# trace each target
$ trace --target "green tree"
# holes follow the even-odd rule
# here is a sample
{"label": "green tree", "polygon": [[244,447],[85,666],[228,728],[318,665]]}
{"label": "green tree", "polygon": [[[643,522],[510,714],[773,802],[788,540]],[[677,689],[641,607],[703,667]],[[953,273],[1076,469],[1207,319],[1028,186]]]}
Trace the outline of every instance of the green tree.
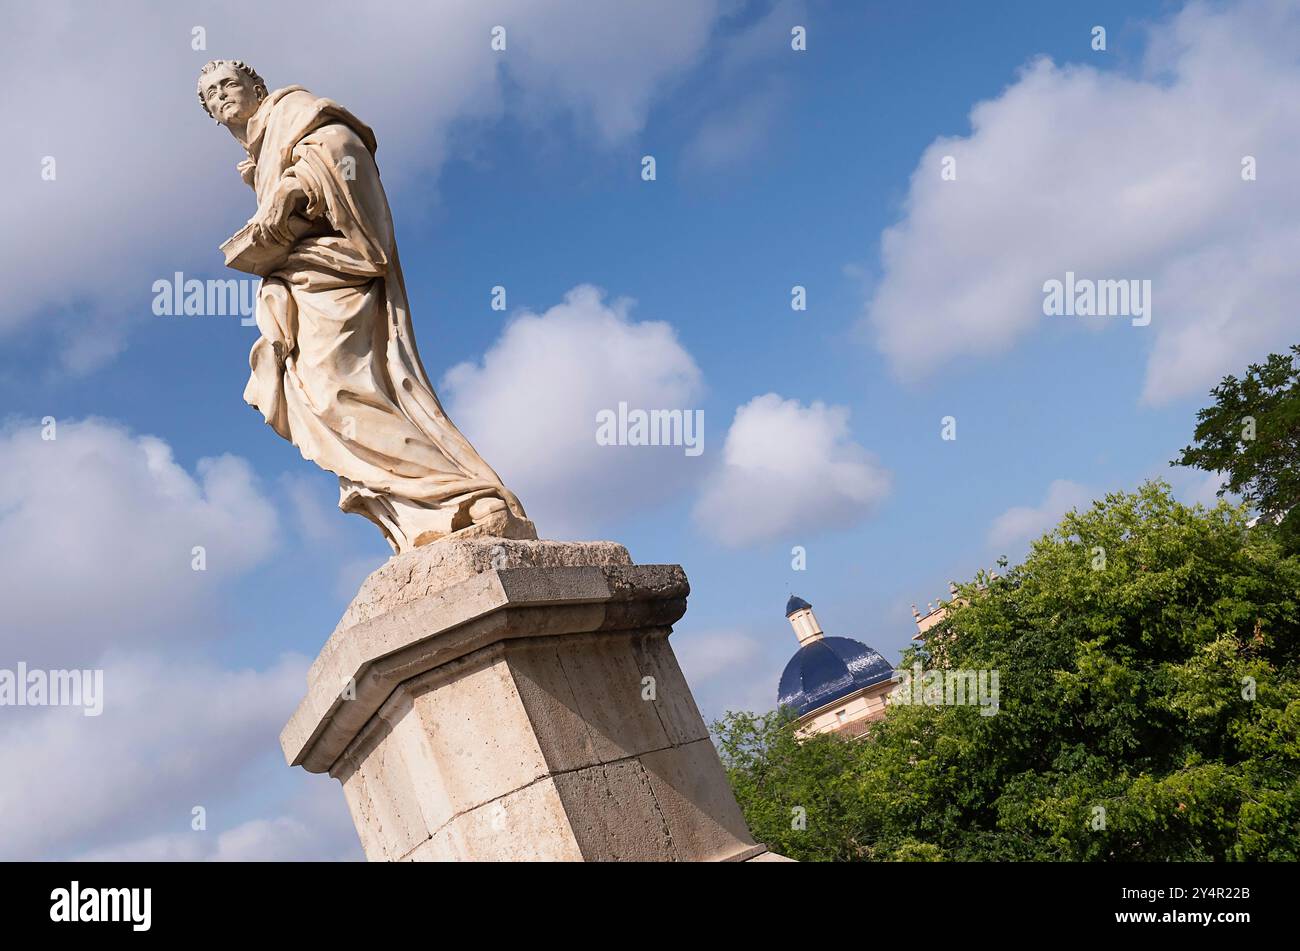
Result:
{"label": "green tree", "polygon": [[1270,354],[1263,364],[1251,364],[1242,380],[1230,375],[1211,391],[1216,403],[1198,412],[1193,446],[1185,447],[1180,458],[1171,463],[1228,475],[1223,490],[1238,493],[1246,502],[1256,508],[1265,521],[1283,522],[1282,535],[1289,550],[1300,550],[1300,345],[1295,345],[1289,354]]}
{"label": "green tree", "polygon": [[787,708],[761,718],[748,713],[729,713],[713,727],[739,799],[746,804],[745,811],[752,833],[775,851],[808,860],[847,861],[860,859],[862,846],[857,837],[862,824],[855,812],[863,805],[853,779],[856,748],[834,737],[820,736],[801,743],[794,738],[793,713]]}
{"label": "green tree", "polygon": [[[983,716],[978,706],[894,705],[864,740],[824,736],[797,743],[789,714],[765,718],[732,713],[714,726],[724,764],[756,837],[793,858],[804,860],[1300,860],[1300,557],[1284,554],[1275,533],[1247,529],[1247,506],[1184,507],[1163,483],[1150,483],[1133,494],[1117,493],[1069,515],[1004,576],[966,585],[943,625],[949,668],[999,672],[997,714]],[[790,829],[791,809],[806,808],[806,829]],[[903,666],[926,655],[907,651]]]}

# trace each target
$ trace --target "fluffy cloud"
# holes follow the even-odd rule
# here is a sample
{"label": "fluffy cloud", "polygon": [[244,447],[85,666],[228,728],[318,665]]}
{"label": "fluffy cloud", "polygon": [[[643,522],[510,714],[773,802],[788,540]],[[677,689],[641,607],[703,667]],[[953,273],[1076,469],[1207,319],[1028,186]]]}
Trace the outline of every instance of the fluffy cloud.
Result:
{"label": "fluffy cloud", "polygon": [[[267,670],[226,671],[206,664],[142,654],[109,658],[104,664],[104,710],[98,717],[85,717],[76,707],[9,708],[0,726],[0,758],[10,779],[0,785],[0,841],[4,859],[52,858],[63,854],[109,850],[100,856],[193,858],[250,855],[250,842],[273,843],[281,856],[306,840],[294,824],[305,819],[287,816],[236,824],[222,836],[222,804],[246,787],[265,788],[260,771],[288,774],[275,739],[302,694],[307,658],[289,655]],[[191,832],[191,809],[200,804],[208,810],[209,833]],[[336,832],[333,841],[341,854],[347,840]],[[337,806],[346,812],[340,791]],[[337,830],[338,820],[324,825]]]}
{"label": "fluffy cloud", "polygon": [[702,392],[701,372],[668,323],[632,321],[629,300],[606,301],[600,289],[584,284],[569,291],[562,302],[539,315],[526,310],[514,317],[480,363],[463,363],[449,370],[439,387],[456,422],[523,502],[546,535],[590,532],[607,515],[647,506],[681,489],[700,460],[686,457],[682,447],[610,446],[596,443],[597,414],[625,402],[630,409],[694,409]]}
{"label": "fluffy cloud", "polygon": [[[320,779],[286,769],[275,739],[302,693],[307,659],[291,655],[261,670],[226,670],[193,656],[196,644],[219,630],[221,599],[242,574],[263,562],[278,542],[278,516],[244,460],[229,455],[199,461],[192,472],[177,464],[167,443],[106,420],[60,421],[47,441],[39,425],[14,423],[0,430],[0,497],[0,572],[6,579],[6,622],[0,628],[0,666],[65,667],[102,670],[102,713],[86,717],[79,707],[0,707],[0,760],[9,779],[0,785],[0,859],[46,859],[81,854],[88,858],[152,859],[355,858],[359,853],[339,790],[332,802],[299,794],[283,804],[239,802],[249,788],[268,798]],[[191,808],[206,807],[210,832],[190,830]],[[193,571],[194,546],[205,548],[206,571]],[[299,499],[305,525],[315,517],[306,500]],[[288,495],[306,496],[304,485],[287,482]]]}
{"label": "fluffy cloud", "polygon": [[1071,509],[1088,507],[1094,496],[1085,486],[1067,480],[1055,480],[1051,484],[1043,501],[1037,506],[1021,506],[1008,509],[995,519],[989,531],[989,545],[1003,549],[1026,542],[1041,535],[1053,527]]}
{"label": "fluffy cloud", "polygon": [[864,518],[889,491],[890,477],[872,455],[850,438],[848,408],[813,402],[809,407],[768,392],[738,409],[725,441],[722,464],[710,477],[694,509],[695,521],[704,532],[728,547],[739,547],[782,538],[805,538],[821,529],[849,527]]}
{"label": "fluffy cloud", "polygon": [[[5,624],[0,627],[0,655],[35,663],[84,665],[109,646],[160,638],[194,639],[225,583],[269,555],[278,532],[276,511],[260,490],[247,461],[228,455],[200,460],[193,475],[174,462],[169,445],[157,438],[133,435],[114,422],[92,420],[58,422],[54,440],[43,439],[40,425],[12,425],[0,430],[0,498],[0,574],[6,579]],[[194,570],[194,547],[203,546],[207,570]]]}
{"label": "fluffy cloud", "polygon": [[[240,58],[254,65],[273,88],[297,83],[343,102],[377,130],[385,180],[400,200],[403,184],[413,182],[423,191],[448,154],[450,136],[511,111],[538,123],[561,115],[608,145],[638,132],[657,93],[700,58],[723,11],[721,0],[666,0],[653,4],[596,5],[584,0],[510,0],[489,5],[393,2],[374,8],[337,0],[314,3],[308,24],[297,7],[212,6],[198,16],[189,7],[133,2],[91,6],[56,1],[29,5],[7,18],[8,45],[0,65],[0,86],[21,92],[5,104],[11,139],[0,155],[9,227],[22,235],[0,258],[0,285],[20,289],[0,312],[0,335],[27,326],[39,314],[66,369],[86,370],[117,352],[128,320],[150,317],[151,282],[172,273],[220,270],[216,246],[252,213],[251,195],[233,170],[243,151],[203,114],[194,91],[199,67],[213,57]],[[490,49],[490,30],[498,24],[507,29],[507,50]],[[207,48],[192,50],[191,30],[202,28]],[[55,179],[43,179],[47,156],[54,160]]]}
{"label": "fluffy cloud", "polygon": [[[1096,279],[1150,279],[1153,283],[1153,320],[1146,329],[1115,321],[1109,332],[1130,335],[1133,346],[1150,349],[1142,398],[1152,404],[1203,391],[1222,374],[1294,340],[1300,243],[1300,192],[1286,168],[1300,149],[1300,8],[1286,0],[1258,0],[1221,8],[1194,3],[1154,30],[1139,77],[1037,59],[998,97],[972,108],[970,136],[938,139],[926,150],[912,177],[902,220],[881,235],[882,273],[869,304],[866,325],[902,377],[920,376],[961,355],[1000,352],[1050,319],[1042,313],[1042,283],[1070,272]],[[1242,181],[1243,156],[1258,160],[1258,181]],[[940,179],[943,156],[956,159],[957,181]]]}

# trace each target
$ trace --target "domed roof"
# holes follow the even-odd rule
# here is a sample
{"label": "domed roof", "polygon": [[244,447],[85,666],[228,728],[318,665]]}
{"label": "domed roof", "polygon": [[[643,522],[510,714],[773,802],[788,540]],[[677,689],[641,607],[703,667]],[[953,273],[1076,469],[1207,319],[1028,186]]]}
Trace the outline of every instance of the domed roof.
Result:
{"label": "domed roof", "polygon": [[809,642],[800,648],[787,664],[779,682],[778,705],[794,706],[800,716],[858,690],[892,679],[894,669],[877,651],[858,641],[845,637],[827,636]]}
{"label": "domed roof", "polygon": [[809,603],[795,595],[791,595],[787,603],[785,613],[787,618],[799,610],[804,609],[808,609],[812,607]]}

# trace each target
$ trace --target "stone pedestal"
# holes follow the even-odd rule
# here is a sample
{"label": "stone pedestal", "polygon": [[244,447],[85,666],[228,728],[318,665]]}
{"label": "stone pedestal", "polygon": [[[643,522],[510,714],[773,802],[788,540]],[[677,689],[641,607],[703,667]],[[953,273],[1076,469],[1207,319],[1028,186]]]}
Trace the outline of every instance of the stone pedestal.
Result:
{"label": "stone pedestal", "polygon": [[752,841],[699,713],[667,640],[672,626],[684,613],[689,586],[679,565],[633,565],[624,547],[615,544],[494,540],[445,541],[395,557],[370,576],[308,673],[308,693],[280,737],[288,762],[339,779],[369,860],[740,860],[777,858]]}

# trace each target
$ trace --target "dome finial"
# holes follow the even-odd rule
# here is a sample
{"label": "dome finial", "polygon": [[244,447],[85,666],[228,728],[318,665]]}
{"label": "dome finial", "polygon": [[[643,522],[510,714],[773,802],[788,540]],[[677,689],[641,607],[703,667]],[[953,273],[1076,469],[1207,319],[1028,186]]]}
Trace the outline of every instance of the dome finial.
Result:
{"label": "dome finial", "polygon": [[823,637],[822,630],[813,611],[810,603],[796,596],[791,595],[786,607],[786,616],[793,628],[799,643],[803,645]]}

